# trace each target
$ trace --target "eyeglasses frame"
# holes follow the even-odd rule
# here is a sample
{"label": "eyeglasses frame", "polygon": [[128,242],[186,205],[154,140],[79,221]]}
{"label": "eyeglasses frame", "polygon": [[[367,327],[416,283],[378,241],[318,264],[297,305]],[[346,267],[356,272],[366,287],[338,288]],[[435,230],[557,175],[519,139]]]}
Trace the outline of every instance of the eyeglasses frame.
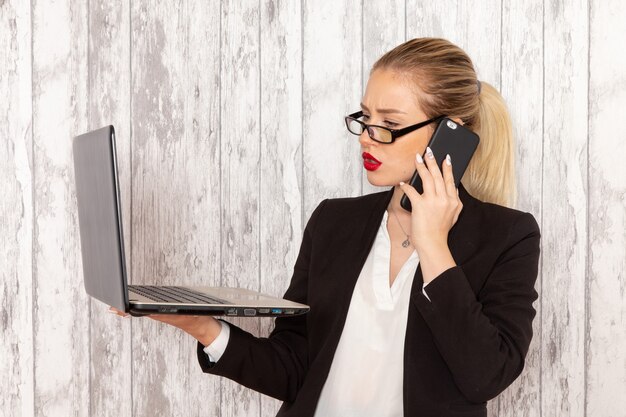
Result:
{"label": "eyeglasses frame", "polygon": [[[349,132],[355,135],[360,136],[349,129],[349,122],[353,120],[360,124],[363,128],[364,131],[367,131],[369,137],[376,142],[386,144],[392,144],[398,138],[430,124],[447,116],[441,115],[419,123],[399,129],[391,129],[387,127],[378,125],[367,124],[357,119],[363,116],[363,111],[361,110],[344,117],[344,121]],[[369,127],[374,127],[383,129],[390,132],[391,136],[391,142],[384,142],[373,138],[370,134]]]}

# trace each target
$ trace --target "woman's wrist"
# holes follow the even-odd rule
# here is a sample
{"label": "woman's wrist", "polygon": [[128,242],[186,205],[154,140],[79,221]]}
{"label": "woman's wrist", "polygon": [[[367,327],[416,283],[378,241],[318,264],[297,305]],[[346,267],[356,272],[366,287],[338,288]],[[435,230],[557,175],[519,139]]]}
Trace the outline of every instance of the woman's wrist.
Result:
{"label": "woman's wrist", "polygon": [[213,317],[199,317],[198,324],[189,333],[205,347],[211,344],[219,335],[221,331],[221,323]]}
{"label": "woman's wrist", "polygon": [[436,253],[448,248],[447,240],[447,235],[443,236],[429,237],[426,239],[423,238],[416,242],[415,242],[414,246],[419,255],[421,253],[427,254],[432,253]]}
{"label": "woman's wrist", "polygon": [[449,268],[456,266],[456,264],[447,244],[447,242],[437,241],[432,241],[430,242],[424,242],[424,244],[418,248],[416,248],[420,262],[420,266],[422,273],[424,283],[429,283],[440,275]]}

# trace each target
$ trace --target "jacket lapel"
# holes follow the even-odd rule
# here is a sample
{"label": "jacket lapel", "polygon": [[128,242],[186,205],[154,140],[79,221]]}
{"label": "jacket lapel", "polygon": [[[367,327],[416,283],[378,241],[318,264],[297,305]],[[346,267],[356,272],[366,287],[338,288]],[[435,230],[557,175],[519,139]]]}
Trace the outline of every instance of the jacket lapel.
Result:
{"label": "jacket lapel", "polygon": [[360,231],[354,234],[359,237],[353,242],[355,251],[352,259],[346,260],[345,265],[349,265],[350,269],[347,275],[347,284],[344,288],[347,290],[344,295],[345,299],[341,305],[344,306],[344,318],[347,313],[353,291],[359,276],[372,247],[383,217],[385,211],[392,197],[394,188],[392,186],[389,190],[377,193],[372,196],[372,204],[363,206],[361,212],[354,216],[354,220],[360,225],[363,225]]}

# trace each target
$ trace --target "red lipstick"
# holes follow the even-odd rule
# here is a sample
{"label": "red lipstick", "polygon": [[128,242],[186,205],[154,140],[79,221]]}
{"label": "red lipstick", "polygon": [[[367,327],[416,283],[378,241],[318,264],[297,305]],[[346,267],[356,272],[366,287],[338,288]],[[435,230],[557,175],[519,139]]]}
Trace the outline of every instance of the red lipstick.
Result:
{"label": "red lipstick", "polygon": [[363,152],[362,155],[364,162],[364,168],[369,171],[374,171],[379,168],[382,164],[383,163],[379,161],[370,154],[366,152]]}

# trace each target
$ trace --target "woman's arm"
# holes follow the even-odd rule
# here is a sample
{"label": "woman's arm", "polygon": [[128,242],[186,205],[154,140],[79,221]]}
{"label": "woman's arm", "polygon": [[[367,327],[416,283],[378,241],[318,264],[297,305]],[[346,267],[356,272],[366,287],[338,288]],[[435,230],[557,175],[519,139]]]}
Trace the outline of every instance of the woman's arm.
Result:
{"label": "woman's arm", "polygon": [[495,397],[515,380],[522,370],[532,336],[532,323],[535,313],[532,303],[538,298],[534,286],[538,271],[540,231],[532,215],[524,212],[511,228],[506,246],[507,250],[501,254],[478,295],[474,293],[462,268],[457,265],[443,272],[426,287],[430,301],[420,297],[414,299],[417,307],[430,329],[438,349],[452,373],[456,384],[469,401],[484,402]]}
{"label": "woman's arm", "polygon": [[537,296],[534,286],[538,271],[540,233],[535,219],[528,213],[521,214],[510,228],[505,251],[501,254],[477,297],[474,293],[462,268],[455,264],[447,244],[448,232],[458,219],[462,206],[455,187],[450,158],[443,165],[443,175],[428,148],[424,161],[416,154],[416,168],[422,180],[424,191],[421,195],[411,186],[401,182],[401,188],[410,199],[413,207],[411,240],[418,253],[429,301],[424,297],[416,297],[414,301],[431,331],[438,349],[449,368],[458,387],[470,402],[484,402],[496,396],[520,374],[532,335],[532,321],[535,315],[532,305]]}

